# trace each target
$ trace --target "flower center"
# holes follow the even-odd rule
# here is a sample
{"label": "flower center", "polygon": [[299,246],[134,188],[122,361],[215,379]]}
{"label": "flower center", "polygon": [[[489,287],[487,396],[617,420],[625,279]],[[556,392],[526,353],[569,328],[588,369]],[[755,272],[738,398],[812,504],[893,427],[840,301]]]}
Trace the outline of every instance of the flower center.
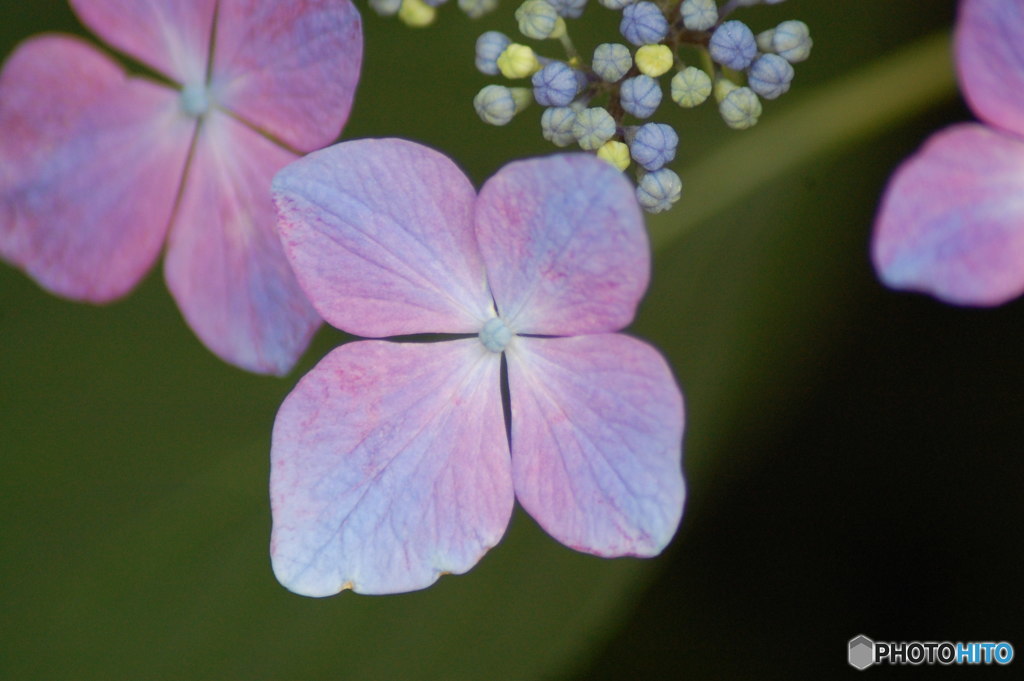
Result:
{"label": "flower center", "polygon": [[209,91],[205,84],[199,83],[192,83],[185,85],[180,96],[180,100],[182,108],[187,115],[195,117],[200,117],[206,113],[210,107],[210,98]]}
{"label": "flower center", "polygon": [[506,348],[515,335],[505,324],[502,319],[496,317],[488,320],[483,327],[479,334],[480,341],[490,352],[500,353]]}

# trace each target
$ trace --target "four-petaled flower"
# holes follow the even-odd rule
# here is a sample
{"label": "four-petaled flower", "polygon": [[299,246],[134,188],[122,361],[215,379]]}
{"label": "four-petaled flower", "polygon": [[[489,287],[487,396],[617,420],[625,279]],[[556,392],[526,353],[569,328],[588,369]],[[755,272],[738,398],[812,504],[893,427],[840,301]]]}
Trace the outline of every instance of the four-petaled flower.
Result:
{"label": "four-petaled flower", "polygon": [[165,279],[188,324],[212,351],[230,363],[257,372],[284,373],[294,364],[320,321],[295,281],[280,246],[268,189],[274,173],[299,155],[333,141],[348,116],[360,68],[362,45],[360,17],[348,0],[70,0],[80,19],[113,47],[150,68],[161,79],[129,77],[115,61],[76,37],[49,35],[29,39],[12,54],[0,76],[0,254],[55,294],[98,303],[119,298],[135,286],[155,261],[166,238]]}
{"label": "four-petaled flower", "polygon": [[[548,533],[571,548],[604,556],[658,554],[672,537],[681,517],[684,495],[681,463],[683,398],[664,359],[650,345],[616,332],[629,324],[648,282],[650,257],[641,214],[628,181],[607,163],[587,155],[566,155],[513,163],[500,170],[477,195],[468,179],[446,156],[401,140],[360,140],[317,151],[282,170],[272,184],[284,248],[304,290],[328,323],[365,338],[440,332],[473,335],[440,342],[355,341],[335,349],[298,383],[279,411],[273,431],[271,484],[273,568],[280,582],[297,593],[321,597],[348,588],[364,593],[391,593],[427,587],[443,573],[465,573],[503,536],[516,498]],[[501,390],[502,356],[506,362],[511,425],[507,437]]]}
{"label": "four-petaled flower", "polygon": [[960,85],[972,109],[987,124],[969,123],[954,125],[936,134],[895,172],[885,193],[875,227],[872,252],[875,265],[883,281],[891,287],[929,292],[945,302],[970,305],[998,305],[1024,292],[1024,50],[1024,4],[1018,0],[962,0],[954,41]]}

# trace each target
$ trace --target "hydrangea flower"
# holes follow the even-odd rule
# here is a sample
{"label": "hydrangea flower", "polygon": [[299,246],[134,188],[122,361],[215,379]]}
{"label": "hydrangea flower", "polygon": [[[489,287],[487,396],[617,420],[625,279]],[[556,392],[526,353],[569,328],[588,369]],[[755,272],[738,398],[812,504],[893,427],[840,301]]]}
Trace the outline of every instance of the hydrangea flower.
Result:
{"label": "hydrangea flower", "polygon": [[101,51],[73,36],[47,35],[31,38],[14,50],[0,77],[0,257],[23,269],[45,289],[71,299],[103,304],[127,294],[154,264],[166,239],[165,279],[188,324],[212,351],[228,362],[255,372],[284,373],[292,366],[320,322],[292,275],[277,237],[268,184],[275,173],[299,154],[333,141],[348,115],[361,64],[362,43],[360,17],[348,0],[316,0],[287,4],[270,0],[70,0],[81,21],[114,48],[149,67],[167,81],[131,76]]}
{"label": "hydrangea flower", "polygon": [[[282,170],[272,184],[283,244],[302,286],[326,321],[350,333],[374,338],[437,332],[467,334],[459,339],[430,342],[356,341],[335,349],[298,383],[279,410],[273,431],[271,481],[273,568],[282,585],[304,595],[326,596],[348,588],[363,593],[390,593],[424,588],[446,573],[464,573],[503,537],[516,498],[547,532],[568,547],[602,556],[657,555],[673,536],[683,510],[684,486],[681,470],[683,399],[665,360],[650,345],[616,332],[629,323],[648,282],[650,258],[642,214],[623,175],[593,155],[569,154],[508,164],[477,192],[447,156],[402,140],[358,140],[316,152]],[[511,449],[504,422],[501,379],[503,361],[507,369]]]}
{"label": "hydrangea flower", "polygon": [[872,249],[873,261],[883,281],[891,287],[927,292],[946,302],[969,305],[998,305],[1024,293],[1024,51],[1024,4],[999,0],[964,0],[960,5],[955,37],[955,53],[960,84],[969,104],[983,122],[957,124],[937,133],[896,171],[885,192],[875,226]]}

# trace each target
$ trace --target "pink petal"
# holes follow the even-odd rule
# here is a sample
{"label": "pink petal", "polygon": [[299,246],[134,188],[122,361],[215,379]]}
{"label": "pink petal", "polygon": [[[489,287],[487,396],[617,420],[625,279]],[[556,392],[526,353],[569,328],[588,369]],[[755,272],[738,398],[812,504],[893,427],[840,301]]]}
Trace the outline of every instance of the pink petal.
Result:
{"label": "pink petal", "polygon": [[477,333],[493,309],[471,221],[475,193],[468,179],[447,157],[424,146],[401,140],[367,140],[347,142],[313,153],[287,167],[274,178],[273,193],[285,249],[298,278],[316,308],[329,323],[353,334],[372,337],[428,332]]}
{"label": "pink petal", "polygon": [[220,0],[211,87],[218,102],[243,118],[301,151],[308,151],[328,144],[336,138],[348,116],[359,76],[362,54],[362,34],[359,14],[350,0]]}
{"label": "pink petal", "polygon": [[477,233],[486,266],[489,283],[500,314],[515,332],[560,335],[613,331],[628,326],[648,283],[650,255],[642,216],[629,181],[607,163],[587,154],[554,156],[508,164],[483,185],[476,210]]}
{"label": "pink petal", "polygon": [[508,372],[511,397],[513,482],[520,503],[548,533],[571,548],[603,556],[657,555],[671,539],[680,521],[684,497],[681,458],[683,415],[682,395],[665,360],[649,345],[621,334],[601,334],[566,338],[544,339],[517,337],[508,350]]}
{"label": "pink petal", "polygon": [[513,496],[499,388],[500,355],[486,351],[475,338],[431,344],[356,342],[337,348],[300,381],[279,410],[273,431],[271,486],[273,529],[271,552],[275,574],[284,586],[303,595],[327,596],[348,588],[363,593],[392,593],[421,589],[433,583],[441,574],[466,572],[502,537],[512,511]]}
{"label": "pink petal", "polygon": [[196,143],[179,209],[170,235],[165,264],[166,282],[190,326],[212,351],[226,361],[255,372],[282,374],[289,372],[321,321],[301,290],[287,262],[275,230],[276,220],[269,194],[270,183],[274,173],[296,157],[226,115],[214,111],[205,118]]}
{"label": "pink petal", "polygon": [[884,282],[891,287],[928,292],[947,302],[974,305],[997,305],[1024,292],[1024,141],[978,124],[962,124],[939,132],[897,170],[885,192],[875,227],[873,250],[874,264]]}
{"label": "pink petal", "polygon": [[1024,22],[1024,4],[1017,0],[962,0],[955,37],[955,52],[961,88],[976,113],[988,122],[1020,135],[1024,135]]}
{"label": "pink petal", "polygon": [[83,23],[110,45],[179,83],[198,83],[205,82],[216,0],[68,0]]}
{"label": "pink petal", "polygon": [[140,280],[159,254],[177,193],[196,122],[182,115],[176,92],[144,80],[127,78],[119,66],[85,43],[71,37],[45,36],[25,41],[6,62],[0,80],[0,254],[56,294],[100,303],[122,296]]}

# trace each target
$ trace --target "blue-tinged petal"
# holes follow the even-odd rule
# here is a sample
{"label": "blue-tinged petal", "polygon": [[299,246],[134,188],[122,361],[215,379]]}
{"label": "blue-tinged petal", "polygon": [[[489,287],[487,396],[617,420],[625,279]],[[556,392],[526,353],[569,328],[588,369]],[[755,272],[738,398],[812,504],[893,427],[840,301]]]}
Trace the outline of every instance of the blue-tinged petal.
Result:
{"label": "blue-tinged petal", "polygon": [[649,345],[619,333],[550,339],[516,337],[508,350],[508,371],[511,396],[513,481],[519,501],[547,532],[569,547],[602,556],[650,556],[659,553],[674,535],[682,514],[684,491],[681,463],[684,413],[682,395],[665,360]]}
{"label": "blue-tinged petal", "polygon": [[353,334],[370,337],[432,332],[476,333],[494,313],[472,220],[475,191],[466,177],[448,157],[424,146],[398,139],[369,139],[342,143],[306,156],[281,171],[274,179],[272,193],[279,217],[279,228],[286,252],[300,282],[316,309],[329,323]]}
{"label": "blue-tinged petal", "polygon": [[511,163],[505,166],[482,187],[476,210],[477,232],[491,290],[501,315],[515,332],[557,335],[617,331],[630,323],[648,283],[650,263],[649,246],[642,216],[629,181],[608,163],[587,154],[553,156]]}
{"label": "blue-tinged petal", "polygon": [[83,23],[109,44],[179,83],[196,83],[205,81],[215,10],[218,0],[68,0]]}
{"label": "blue-tinged petal", "polygon": [[955,52],[961,88],[976,114],[988,122],[1020,135],[1024,135],[1024,4],[1018,0],[965,0],[961,2],[955,37]]}
{"label": "blue-tinged petal", "polygon": [[211,74],[211,88],[218,103],[301,151],[309,151],[333,142],[348,117],[359,76],[362,57],[362,34],[359,14],[350,0],[220,0],[214,58]]}
{"label": "blue-tinged petal", "polygon": [[873,243],[873,261],[883,281],[891,287],[926,292],[950,303],[970,305],[998,305],[1024,292],[1024,140],[977,124],[962,124],[936,134],[895,172],[885,193],[876,222]]}
{"label": "blue-tinged petal", "polygon": [[159,254],[167,230],[196,122],[182,111],[177,92],[144,79],[128,78],[116,62],[77,38],[50,35],[32,38],[18,47],[0,71],[0,254],[55,294],[102,304],[125,294],[139,282]]}
{"label": "blue-tinged petal", "polygon": [[322,322],[300,287],[287,261],[276,228],[276,218],[269,194],[270,182],[276,172],[296,157],[220,111],[209,112],[200,129],[170,236],[164,265],[166,282],[190,326],[209,349],[226,361],[250,371],[280,375],[289,372]]}
{"label": "blue-tinged petal", "polygon": [[465,573],[503,536],[514,503],[499,387],[500,355],[487,351],[477,338],[430,344],[367,341],[351,343],[334,350],[300,381],[279,410],[273,432],[271,480],[273,531],[271,550],[274,572],[285,587],[303,595],[326,596],[347,589],[370,594],[405,592],[430,586],[442,573]]}

